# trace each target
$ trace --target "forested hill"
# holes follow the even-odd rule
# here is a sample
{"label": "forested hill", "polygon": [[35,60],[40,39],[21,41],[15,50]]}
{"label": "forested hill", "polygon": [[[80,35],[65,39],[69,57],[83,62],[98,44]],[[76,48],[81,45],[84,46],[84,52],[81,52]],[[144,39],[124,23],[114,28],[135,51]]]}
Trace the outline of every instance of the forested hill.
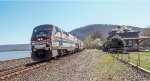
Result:
{"label": "forested hill", "polygon": [[[101,24],[90,24],[92,25],[88,25],[83,27],[77,28],[69,32],[71,34],[75,36],[81,40],[84,40],[87,36],[88,38],[89,34],[95,31],[100,30],[103,34],[105,39],[106,38],[108,37],[108,33],[111,29],[116,28],[120,25],[115,25]],[[137,27],[133,27],[132,26],[133,30],[138,31],[142,31],[143,29],[144,28]]]}

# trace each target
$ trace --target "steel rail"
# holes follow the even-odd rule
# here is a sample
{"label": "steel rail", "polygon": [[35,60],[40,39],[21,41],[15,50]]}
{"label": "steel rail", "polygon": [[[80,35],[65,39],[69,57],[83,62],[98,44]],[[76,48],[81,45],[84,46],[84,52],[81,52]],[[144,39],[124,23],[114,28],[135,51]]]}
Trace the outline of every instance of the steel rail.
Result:
{"label": "steel rail", "polygon": [[7,70],[5,70],[1,72],[0,73],[0,81],[3,80],[8,79],[6,78],[11,78],[12,77],[20,74],[31,70],[37,68],[38,68],[47,64],[47,62],[43,62],[43,63],[36,64],[28,66],[25,65],[18,67]]}

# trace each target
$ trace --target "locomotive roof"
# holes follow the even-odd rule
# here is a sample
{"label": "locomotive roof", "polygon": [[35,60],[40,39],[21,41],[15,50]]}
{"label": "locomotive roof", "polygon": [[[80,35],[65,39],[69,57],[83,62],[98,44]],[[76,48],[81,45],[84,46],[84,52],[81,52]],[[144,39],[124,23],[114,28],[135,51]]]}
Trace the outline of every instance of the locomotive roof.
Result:
{"label": "locomotive roof", "polygon": [[50,24],[42,24],[44,25],[40,25],[34,28],[46,27],[54,27],[54,25]]}
{"label": "locomotive roof", "polygon": [[63,32],[67,34],[75,39],[79,40],[77,41],[82,41],[80,40],[76,37],[69,33],[64,31],[56,26],[55,26],[51,24],[45,24],[37,26],[33,29],[45,27],[48,28],[54,27],[60,30],[62,31],[60,32]]}

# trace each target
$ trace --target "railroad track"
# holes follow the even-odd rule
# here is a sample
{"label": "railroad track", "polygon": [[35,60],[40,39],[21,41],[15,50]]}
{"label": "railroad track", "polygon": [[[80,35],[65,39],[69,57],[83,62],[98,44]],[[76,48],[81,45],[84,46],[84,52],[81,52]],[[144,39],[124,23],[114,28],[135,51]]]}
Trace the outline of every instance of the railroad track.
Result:
{"label": "railroad track", "polygon": [[[24,73],[33,69],[38,68],[47,65],[49,62],[41,61],[41,62],[33,62],[33,63],[29,63],[30,64],[22,65],[22,66],[19,66],[14,68],[10,68],[10,69],[3,69],[3,70],[0,70],[0,81],[16,76],[22,73]],[[55,60],[53,60],[54,58],[51,59],[51,62],[55,62]],[[59,59],[56,59],[59,60]],[[65,55],[66,56],[66,55]],[[68,55],[67,56],[68,56]],[[53,60],[53,61],[52,60]]]}
{"label": "railroad track", "polygon": [[12,77],[20,74],[31,70],[37,68],[38,68],[47,64],[47,62],[38,63],[37,61],[37,63],[29,64],[28,64],[14,68],[6,70],[0,72],[0,81],[3,80],[8,79],[6,78],[11,78]]}

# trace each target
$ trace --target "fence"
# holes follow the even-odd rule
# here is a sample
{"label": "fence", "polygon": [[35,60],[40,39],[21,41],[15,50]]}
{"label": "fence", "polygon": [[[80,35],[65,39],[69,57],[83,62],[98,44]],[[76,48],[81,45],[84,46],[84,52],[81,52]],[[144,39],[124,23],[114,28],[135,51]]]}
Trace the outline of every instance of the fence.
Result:
{"label": "fence", "polygon": [[130,62],[138,66],[139,67],[145,68],[146,69],[150,71],[150,52],[131,52],[128,54],[110,54],[111,56],[120,60],[128,63],[129,62]]}

